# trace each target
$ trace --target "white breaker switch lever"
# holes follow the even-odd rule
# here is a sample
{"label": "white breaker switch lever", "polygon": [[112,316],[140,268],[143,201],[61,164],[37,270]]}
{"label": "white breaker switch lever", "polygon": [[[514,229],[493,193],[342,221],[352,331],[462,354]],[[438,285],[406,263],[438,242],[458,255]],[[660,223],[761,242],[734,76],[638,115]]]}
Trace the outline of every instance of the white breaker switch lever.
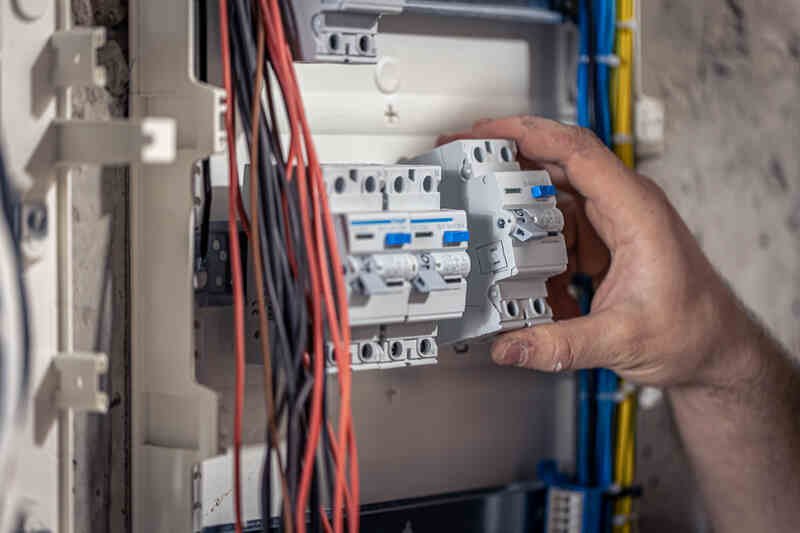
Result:
{"label": "white breaker switch lever", "polygon": [[564,239],[561,233],[564,223],[563,215],[556,207],[556,192],[547,173],[543,171],[522,171],[516,160],[516,144],[507,140],[462,140],[450,143],[411,160],[412,163],[442,166],[443,177],[440,187],[441,203],[443,207],[465,211],[468,217],[470,238],[468,251],[472,266],[466,279],[466,309],[461,320],[443,320],[439,325],[439,341],[445,343],[454,343],[483,338],[498,332],[552,321],[552,312],[546,301],[546,280],[566,270],[567,257]]}

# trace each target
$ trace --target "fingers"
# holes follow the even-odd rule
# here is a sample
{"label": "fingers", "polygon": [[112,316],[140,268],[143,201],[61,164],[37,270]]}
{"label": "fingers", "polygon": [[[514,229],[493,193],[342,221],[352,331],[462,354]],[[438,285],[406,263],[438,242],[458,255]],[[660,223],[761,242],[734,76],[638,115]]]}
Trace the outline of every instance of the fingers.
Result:
{"label": "fingers", "polygon": [[564,227],[562,231],[567,249],[573,248],[576,244],[578,229],[578,220],[580,207],[576,198],[569,194],[558,191],[557,205],[564,217]]}
{"label": "fingers", "polygon": [[472,137],[489,138],[510,138],[517,142],[520,152],[523,156],[539,163],[551,163],[563,168],[571,185],[585,197],[601,204],[620,205],[620,196],[640,195],[642,187],[635,174],[625,167],[613,153],[605,147],[599,139],[587,129],[566,125],[543,118],[526,116],[479,122],[472,130]]}
{"label": "fingers", "polygon": [[606,271],[610,263],[610,252],[587,217],[584,207],[584,200],[573,195],[559,190],[558,197],[558,207],[563,213],[565,222],[563,232],[566,246],[569,251],[574,253],[575,263],[570,255],[570,263],[576,266],[577,270],[595,278]]}
{"label": "fingers", "polygon": [[577,263],[579,271],[596,278],[607,270],[610,264],[611,258],[608,247],[598,234],[594,226],[589,220],[583,205],[573,213],[575,217],[576,237],[576,249]]}
{"label": "fingers", "polygon": [[540,325],[504,334],[497,339],[492,347],[492,358],[496,364],[507,366],[517,366],[537,370],[554,372],[588,368],[614,368],[623,352],[628,341],[623,322],[611,311],[603,311],[592,315],[549,324]]}
{"label": "fingers", "polygon": [[553,310],[553,314],[556,319],[567,319],[579,316],[581,315],[578,302],[573,296],[570,291],[571,282],[574,274],[574,269],[569,269],[560,275],[548,280],[547,284],[548,298],[548,303]]}

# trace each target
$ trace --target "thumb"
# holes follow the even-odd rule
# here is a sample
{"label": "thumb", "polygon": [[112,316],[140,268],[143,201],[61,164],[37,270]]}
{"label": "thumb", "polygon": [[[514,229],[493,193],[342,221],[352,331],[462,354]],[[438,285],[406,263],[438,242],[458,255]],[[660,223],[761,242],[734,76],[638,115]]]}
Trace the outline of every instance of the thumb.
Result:
{"label": "thumb", "polygon": [[586,316],[549,324],[540,325],[508,333],[501,336],[493,343],[491,354],[495,363],[551,372],[600,367],[611,368],[618,362],[627,345],[624,327],[625,321],[611,311],[603,311]]}

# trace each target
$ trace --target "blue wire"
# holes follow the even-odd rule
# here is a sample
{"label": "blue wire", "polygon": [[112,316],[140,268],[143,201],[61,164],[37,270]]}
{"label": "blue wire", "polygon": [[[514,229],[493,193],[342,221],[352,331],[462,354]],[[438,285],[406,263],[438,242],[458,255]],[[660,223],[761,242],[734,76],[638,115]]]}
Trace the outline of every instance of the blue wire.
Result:
{"label": "blue wire", "polygon": [[[591,486],[595,483],[591,465],[592,449],[594,448],[592,431],[595,426],[593,418],[594,380],[594,371],[586,369],[577,371],[578,400],[577,411],[577,432],[576,463],[577,483],[583,486]],[[579,305],[581,314],[586,315],[590,312],[593,289],[591,277],[578,273],[572,282],[579,288]]]}
{"label": "blue wire", "polygon": [[[604,369],[579,371],[577,376],[578,394],[576,466],[578,483],[584,486],[595,485],[602,488],[610,486],[613,482],[613,436],[615,403],[614,398],[617,388],[617,377],[612,371]],[[590,65],[587,60],[592,52],[598,56],[609,56],[613,53],[615,24],[615,0],[596,0],[590,4],[588,0],[579,0],[578,8],[579,38],[579,61],[577,75],[577,112],[579,126],[592,127],[592,96],[594,100],[595,128],[602,141],[610,146],[612,142],[610,96],[610,66],[603,62],[595,62],[594,90],[590,91]],[[592,291],[591,278],[580,276],[575,279],[581,290],[581,313],[588,314],[590,310]],[[592,420],[592,398],[596,398],[596,420]],[[594,470],[590,465],[594,448]],[[592,429],[596,434],[592,440]]]}
{"label": "blue wire", "polygon": [[[591,453],[592,445],[592,430],[594,426],[592,418],[592,392],[593,372],[589,370],[578,370],[577,375],[578,400],[576,422],[577,426],[576,459],[577,482],[583,486],[590,486],[592,482]],[[577,70],[577,95],[576,100],[578,124],[583,127],[591,128],[590,89],[590,33],[589,0],[579,0],[578,9],[579,43],[579,54]],[[591,294],[587,292],[586,279],[580,279],[576,278],[576,282],[581,285],[580,304],[582,314],[588,314],[590,308]],[[591,290],[590,283],[587,288]]]}
{"label": "blue wire", "polygon": [[590,40],[589,23],[589,13],[588,0],[579,0],[578,14],[579,36],[579,54],[577,70],[577,113],[578,123],[581,127],[590,128],[591,126],[589,83]]}
{"label": "blue wire", "polygon": [[[618,377],[609,369],[597,369],[595,373],[596,379],[597,417],[595,443],[595,454],[596,482],[598,487],[607,488],[613,484],[614,448],[614,421],[616,406],[615,396],[618,386]],[[611,119],[610,86],[610,76],[611,66],[605,61],[596,61],[594,94],[595,126],[598,135],[609,148],[613,143]],[[592,12],[595,32],[595,53],[601,57],[609,57],[613,55],[616,25],[616,0],[594,0]],[[601,531],[609,531],[611,526],[611,510],[607,507],[600,524]]]}
{"label": "blue wire", "polygon": [[[610,100],[610,66],[604,61],[597,61],[595,73],[595,91],[596,128],[599,136],[607,146],[611,146],[613,140],[612,135]],[[614,0],[596,0],[593,4],[593,19],[595,27],[596,57],[610,57],[614,50],[615,18],[616,9]]]}

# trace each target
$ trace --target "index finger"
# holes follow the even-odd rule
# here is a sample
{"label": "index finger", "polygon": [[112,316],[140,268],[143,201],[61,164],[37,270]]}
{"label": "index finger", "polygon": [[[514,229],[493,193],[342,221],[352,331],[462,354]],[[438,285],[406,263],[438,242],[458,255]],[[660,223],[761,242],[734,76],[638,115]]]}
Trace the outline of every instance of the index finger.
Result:
{"label": "index finger", "polygon": [[643,186],[635,173],[631,171],[589,130],[538,117],[520,116],[480,122],[473,127],[473,136],[483,138],[505,138],[515,140],[521,154],[527,158],[555,165],[563,168],[572,186],[583,196],[599,203],[618,203],[619,197],[640,194]]}

